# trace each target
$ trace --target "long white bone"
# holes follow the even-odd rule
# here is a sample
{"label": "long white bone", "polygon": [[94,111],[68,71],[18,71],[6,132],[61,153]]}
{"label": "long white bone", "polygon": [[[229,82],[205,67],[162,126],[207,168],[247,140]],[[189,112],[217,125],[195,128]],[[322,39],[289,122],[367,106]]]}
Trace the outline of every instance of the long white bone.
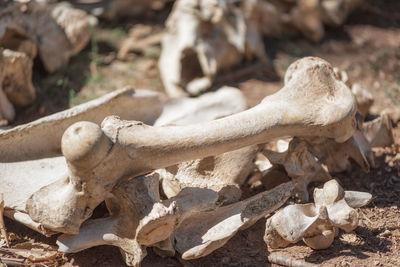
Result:
{"label": "long white bone", "polygon": [[[317,58],[309,57],[297,61],[290,66],[285,77],[285,86],[278,92],[265,98],[262,103],[246,111],[214,121],[185,126],[150,127],[141,122],[123,121],[116,117],[107,117],[102,124],[102,129],[95,124],[87,122],[79,122],[68,128],[62,137],[62,150],[67,162],[69,170],[68,177],[61,178],[56,182],[41,189],[32,195],[27,204],[27,211],[33,220],[41,223],[47,228],[68,233],[77,233],[81,223],[89,217],[92,211],[104,198],[118,180],[141,175],[150,171],[185,161],[219,154],[254,144],[260,144],[281,136],[319,136],[332,138],[340,142],[347,140],[353,134],[356,124],[354,117],[356,106],[355,100],[348,87],[337,79],[329,63]],[[49,202],[55,195],[62,200],[58,204]]]}

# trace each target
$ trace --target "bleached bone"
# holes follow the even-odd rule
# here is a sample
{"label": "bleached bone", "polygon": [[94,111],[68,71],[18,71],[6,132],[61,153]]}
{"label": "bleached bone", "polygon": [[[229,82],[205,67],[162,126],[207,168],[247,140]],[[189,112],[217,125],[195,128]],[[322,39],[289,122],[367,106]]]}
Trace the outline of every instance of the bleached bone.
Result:
{"label": "bleached bone", "polygon": [[371,147],[383,147],[390,146],[394,143],[394,139],[392,129],[392,123],[389,114],[385,113],[379,117],[371,121],[364,122],[362,126],[362,131],[369,143]]}
{"label": "bleached bone", "polygon": [[[88,122],[79,122],[69,127],[64,134],[62,140],[62,151],[68,165],[68,177],[61,177],[58,181],[43,188],[33,194],[27,203],[27,210],[31,218],[49,228],[67,233],[77,233],[81,223],[91,215],[91,211],[101,202],[117,181],[130,177],[135,177],[153,170],[173,165],[181,162],[220,154],[254,144],[260,144],[281,136],[318,136],[330,138],[342,142],[351,137],[357,124],[354,117],[356,106],[355,100],[348,87],[336,78],[329,63],[320,59],[311,57],[298,60],[290,66],[285,78],[286,84],[280,91],[265,98],[262,103],[246,111],[214,121],[184,126],[152,127],[136,121],[123,121],[116,117],[109,117],[104,120],[101,128],[96,124]],[[56,196],[60,203],[53,203],[49,200]],[[64,192],[63,197],[59,192]]]}
{"label": "bleached bone", "polygon": [[[17,162],[0,163],[0,192],[4,192],[6,199],[6,211],[8,216],[41,233],[48,235],[54,233],[46,229],[39,223],[32,221],[26,210],[26,203],[30,196],[41,188],[55,181],[60,177],[67,174],[68,169],[63,157],[37,159],[52,155],[59,155],[60,145],[57,140],[61,139],[61,135],[64,129],[77,120],[88,120],[99,121],[108,114],[119,114],[124,117],[140,119],[151,124],[187,123],[189,121],[203,120],[205,121],[235,113],[246,108],[245,98],[238,89],[225,87],[214,93],[209,93],[195,99],[177,99],[165,101],[163,96],[154,92],[127,88],[111,93],[100,98],[59,113],[45,117],[32,123],[9,130],[0,134],[1,159],[10,159],[7,161],[21,161]],[[181,113],[181,116],[172,116],[177,113]],[[30,161],[22,161],[27,158],[33,159]]]}
{"label": "bleached bone", "polygon": [[9,121],[14,120],[15,114],[14,105],[21,106],[25,106],[31,104],[35,98],[35,89],[32,84],[32,61],[26,54],[6,49],[0,48],[0,120],[5,119]]}
{"label": "bleached bone", "polygon": [[[116,186],[112,193],[116,200],[109,199],[106,206],[110,207],[111,218],[97,219],[83,223],[79,235],[69,235],[65,234],[59,237],[57,243],[63,252],[76,252],[92,246],[108,244],[120,247],[128,265],[137,266],[145,255],[143,252],[146,246],[152,246],[168,239],[170,234],[175,228],[179,224],[175,231],[176,249],[183,254],[184,259],[198,258],[206,255],[225,244],[237,231],[249,227],[262,217],[280,207],[290,197],[294,184],[291,182],[245,200],[227,206],[216,208],[210,211],[204,211],[204,199],[211,199],[216,196],[209,189],[191,188],[185,188],[179,197],[160,202],[158,194],[158,177],[155,173],[147,176],[128,180]],[[194,191],[202,191],[202,198],[194,198],[190,195]]]}
{"label": "bleached bone", "polygon": [[152,125],[162,112],[164,99],[162,95],[154,92],[142,90],[134,90],[131,88],[123,88],[96,99],[69,109],[8,130],[0,132],[0,162],[10,162],[36,159],[54,156],[61,155],[61,146],[60,142],[62,135],[67,128],[74,123],[83,120],[99,123],[108,115],[117,115],[124,119],[133,120],[141,120]]}
{"label": "bleached bone", "polygon": [[[49,4],[32,1],[24,4],[18,3],[10,3],[10,5],[0,11],[0,45],[4,47],[14,49],[16,48],[28,53],[30,56],[34,56],[36,49],[32,47],[32,41],[36,44],[37,50],[41,60],[47,71],[52,72],[67,63],[70,57],[76,54],[85,47],[89,40],[90,36],[90,26],[95,19],[87,15],[84,11],[72,8],[69,4],[65,3]],[[20,44],[21,40],[24,41],[29,40],[23,45]],[[25,45],[29,43],[29,49]]]}
{"label": "bleached bone", "polygon": [[305,204],[290,205],[279,211],[267,220],[264,239],[268,246],[272,248],[284,247],[292,243],[296,243],[302,240],[310,247],[314,249],[324,249],[329,247],[332,243],[337,232],[338,227],[348,232],[353,230],[357,227],[358,221],[358,214],[353,208],[359,207],[367,204],[372,200],[372,196],[368,193],[356,192],[345,193],[342,187],[338,184],[336,180],[330,180],[324,184],[323,189],[314,189],[314,199],[315,203]]}
{"label": "bleached bone", "polygon": [[218,248],[223,246],[235,233],[249,227],[262,217],[272,212],[284,204],[291,195],[294,185],[293,181],[281,185],[269,191],[265,191],[245,200],[226,206],[224,206],[213,211],[199,213],[183,221],[175,231],[175,244],[176,250],[182,254],[182,258],[186,260],[193,259],[205,256],[209,254]]}
{"label": "bleached bone", "polygon": [[[241,62],[244,58],[259,57],[263,62],[267,60],[261,39],[254,31],[248,32],[243,12],[229,0],[178,0],[166,22],[166,32],[163,38],[159,66],[161,76],[166,92],[173,97],[181,96],[185,94],[197,95],[210,87],[217,72],[227,69]],[[253,38],[247,40],[248,34]]]}

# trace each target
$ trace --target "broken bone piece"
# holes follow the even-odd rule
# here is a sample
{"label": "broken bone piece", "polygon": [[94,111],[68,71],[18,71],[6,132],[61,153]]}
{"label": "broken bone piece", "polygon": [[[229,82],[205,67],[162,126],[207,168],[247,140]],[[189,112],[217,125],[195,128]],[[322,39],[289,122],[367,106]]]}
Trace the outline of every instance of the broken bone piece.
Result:
{"label": "broken bone piece", "polygon": [[394,142],[394,138],[392,130],[392,122],[390,117],[388,113],[383,113],[382,115],[372,121],[364,122],[362,126],[362,131],[365,137],[369,143],[371,147],[384,147],[391,146]]}
{"label": "broken bone piece", "polygon": [[[69,178],[61,177],[59,181],[42,188],[33,194],[27,204],[27,210],[32,219],[48,228],[68,233],[77,233],[80,225],[90,216],[92,211],[103,199],[116,183],[128,175],[134,177],[144,174],[156,169],[163,168],[185,161],[217,155],[251,145],[264,143],[281,136],[316,136],[332,138],[341,143],[353,135],[356,125],[355,116],[356,106],[355,100],[348,87],[337,79],[329,63],[317,58],[309,57],[297,61],[289,67],[285,86],[275,94],[268,96],[258,105],[248,110],[220,119],[208,122],[183,126],[174,126],[152,127],[136,121],[123,121],[114,116],[104,119],[102,127],[88,122],[79,122],[69,127],[64,134],[62,140],[62,150],[68,165]],[[60,196],[59,191],[67,189],[72,191],[66,196],[72,206],[66,206],[67,201],[52,203],[46,199]],[[64,216],[51,216],[56,211]],[[47,211],[46,217],[42,211]]]}
{"label": "broken bone piece", "polygon": [[[95,19],[81,10],[73,8],[67,2],[54,4],[42,3],[35,1],[30,1],[27,3],[10,3],[7,7],[0,11],[0,45],[7,48],[17,48],[31,56],[35,55],[36,48],[32,48],[31,40],[35,43],[40,58],[46,70],[52,72],[64,65],[68,62],[70,57],[76,54],[84,48],[88,42],[90,37],[90,26],[94,23]],[[27,41],[30,42],[29,47],[18,43]],[[14,37],[19,35],[19,39]]]}
{"label": "broken bone piece", "polygon": [[0,48],[0,120],[5,119],[10,122],[14,120],[15,116],[15,110],[14,106],[25,106],[31,104],[35,99],[35,89],[32,84],[32,61],[26,54],[6,49]]}
{"label": "broken bone piece", "polygon": [[245,18],[241,9],[229,1],[224,0],[220,1],[212,0],[207,1],[185,0],[178,0],[166,22],[166,30],[162,42],[162,50],[159,62],[160,74],[167,94],[172,97],[179,97],[186,94],[197,95],[209,88],[218,72],[228,69],[236,65],[246,58],[257,57],[263,61],[267,61],[261,38],[257,32],[248,33]]}
{"label": "broken bone piece", "polygon": [[196,214],[181,222],[175,233],[175,246],[177,251],[181,253],[184,260],[194,259],[205,256],[224,245],[235,234],[240,230],[248,228],[261,218],[272,212],[282,206],[291,195],[294,186],[294,182],[288,182],[270,190],[258,194],[245,200],[225,206],[219,208],[213,211],[203,212]]}
{"label": "broken bone piece", "polygon": [[367,204],[372,200],[372,196],[367,193],[353,191],[346,193],[336,180],[330,180],[324,184],[323,189],[314,189],[314,199],[315,203],[290,205],[279,211],[267,220],[264,239],[269,248],[274,248],[285,247],[292,243],[296,243],[302,240],[310,247],[314,249],[325,249],[331,245],[337,232],[337,228],[341,228],[347,232],[354,230],[357,226],[358,222],[358,213],[353,209]]}
{"label": "broken bone piece", "polygon": [[[310,146],[304,141],[298,138],[294,138],[289,142],[289,146],[286,151],[282,153],[266,150],[262,152],[275,167],[263,173],[263,177],[264,183],[272,183],[268,180],[279,178],[278,181],[283,180],[288,176],[294,181],[296,181],[296,189],[294,194],[302,203],[307,202],[309,198],[307,186],[312,182],[325,182],[332,178],[325,168],[320,164],[318,159],[310,152]],[[286,172],[285,174],[279,167],[279,166],[283,167]]]}

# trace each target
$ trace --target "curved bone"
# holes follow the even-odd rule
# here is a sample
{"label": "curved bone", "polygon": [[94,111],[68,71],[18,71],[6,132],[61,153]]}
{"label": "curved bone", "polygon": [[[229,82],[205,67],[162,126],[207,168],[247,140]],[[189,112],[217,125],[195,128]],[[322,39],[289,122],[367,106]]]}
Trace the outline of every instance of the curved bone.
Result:
{"label": "curved bone", "polygon": [[147,123],[152,124],[161,113],[163,105],[163,96],[154,92],[141,90],[134,90],[130,88],[124,88],[105,95],[99,98],[69,109],[5,131],[0,132],[0,162],[9,162],[35,159],[60,155],[61,153],[61,146],[60,142],[62,135],[67,128],[74,123],[83,120],[91,121],[95,123],[100,123],[107,115],[117,115],[122,118],[131,120],[138,119],[145,121]]}
{"label": "curved bone", "polygon": [[296,243],[302,240],[309,246],[314,249],[325,249],[331,245],[339,227],[348,232],[353,230],[357,227],[358,219],[358,214],[353,208],[368,204],[373,199],[369,193],[355,192],[346,193],[336,180],[330,180],[324,184],[323,189],[314,189],[314,199],[315,203],[296,205],[289,205],[268,219],[266,223],[266,230],[264,240],[270,248],[284,247],[292,243]]}
{"label": "curved bone", "polygon": [[[45,187],[33,194],[27,204],[27,209],[32,219],[43,224],[50,229],[55,229],[68,233],[77,233],[81,223],[89,217],[92,211],[104,198],[118,180],[139,175],[184,161],[220,154],[254,144],[264,143],[282,135],[293,136],[321,136],[335,139],[343,142],[353,134],[356,123],[354,117],[356,107],[354,97],[344,83],[337,80],[329,63],[320,59],[311,57],[298,60],[289,67],[285,80],[286,84],[280,91],[265,98],[262,103],[246,111],[214,121],[184,126],[151,127],[135,121],[129,122],[123,121],[116,117],[107,117],[102,124],[102,129],[93,123],[85,122],[76,123],[68,128],[62,137],[62,150],[69,167],[69,177],[60,188],[61,180]],[[65,190],[71,190],[68,199],[72,205],[54,205],[45,200]],[[50,215],[58,213],[63,216]],[[49,213],[43,214],[43,209]]]}

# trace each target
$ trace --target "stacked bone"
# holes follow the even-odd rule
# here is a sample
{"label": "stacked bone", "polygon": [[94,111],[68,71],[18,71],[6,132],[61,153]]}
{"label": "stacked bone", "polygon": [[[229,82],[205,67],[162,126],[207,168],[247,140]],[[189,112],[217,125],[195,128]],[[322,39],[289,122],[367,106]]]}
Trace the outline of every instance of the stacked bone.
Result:
{"label": "stacked bone", "polygon": [[19,3],[10,1],[0,12],[0,120],[4,120],[3,124],[15,120],[15,106],[25,106],[31,104],[35,99],[35,89],[32,84],[32,69],[34,57],[38,56],[48,72],[53,72],[67,63],[70,57],[82,50],[89,41],[89,29],[94,20],[84,12],[73,8],[66,3],[52,4],[46,4],[41,2],[31,1],[27,3]]}
{"label": "stacked bone", "polygon": [[[317,58],[305,58],[291,64],[286,75],[284,87],[276,93],[265,98],[259,105],[247,110],[243,96],[237,89],[223,89],[196,99],[167,100],[159,94],[126,89],[92,102],[8,131],[0,132],[1,159],[0,172],[1,191],[4,195],[6,215],[44,234],[63,233],[57,241],[61,251],[72,252],[103,244],[119,246],[127,265],[138,265],[145,255],[147,247],[153,247],[162,255],[173,255],[177,250],[185,260],[207,255],[224,244],[237,232],[250,226],[260,219],[281,207],[289,197],[295,197],[315,175],[325,172],[325,179],[330,178],[329,172],[313,167],[326,163],[312,155],[318,147],[332,153],[333,144],[351,145],[364,167],[372,164],[367,145],[362,147],[358,142],[355,98],[345,83],[338,79],[329,63]],[[241,185],[253,168],[253,161],[262,144],[287,135],[294,137],[285,154],[270,155],[264,152],[274,164],[280,163],[286,168],[292,164],[292,180],[239,202]],[[100,219],[89,219],[94,209],[105,200],[110,217]],[[315,205],[328,210],[344,197],[339,193],[333,202],[321,196]],[[187,111],[181,117],[171,117],[175,109]],[[328,224],[339,219],[345,213],[326,218]],[[120,115],[105,118],[99,128],[98,124],[106,114]],[[65,129],[61,144],[57,142]],[[315,216],[323,218],[322,211]],[[338,159],[333,155],[330,163]],[[54,128],[54,132],[42,131]],[[63,156],[49,157],[60,154],[61,149]],[[352,206],[344,194],[348,206]],[[320,145],[325,140],[328,146]],[[49,142],[39,142],[47,138]]]}

